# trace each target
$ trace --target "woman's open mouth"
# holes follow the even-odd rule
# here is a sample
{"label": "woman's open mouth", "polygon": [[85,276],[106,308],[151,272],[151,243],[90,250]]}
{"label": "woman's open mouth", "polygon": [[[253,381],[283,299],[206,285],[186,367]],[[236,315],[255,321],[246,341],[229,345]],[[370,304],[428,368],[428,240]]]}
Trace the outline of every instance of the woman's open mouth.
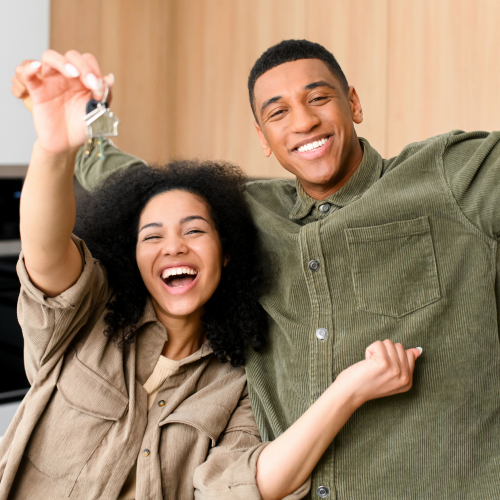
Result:
{"label": "woman's open mouth", "polygon": [[163,270],[161,274],[161,279],[165,285],[165,289],[170,293],[176,294],[183,293],[191,289],[194,285],[199,273],[197,270],[188,266],[180,266],[178,267],[171,267]]}

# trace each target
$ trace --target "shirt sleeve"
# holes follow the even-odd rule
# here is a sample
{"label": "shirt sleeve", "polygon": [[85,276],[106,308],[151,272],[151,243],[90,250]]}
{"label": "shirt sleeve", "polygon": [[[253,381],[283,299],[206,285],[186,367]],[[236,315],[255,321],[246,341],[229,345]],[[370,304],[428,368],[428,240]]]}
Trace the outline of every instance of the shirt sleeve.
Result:
{"label": "shirt sleeve", "polygon": [[104,159],[97,158],[99,148],[94,146],[89,157],[83,154],[83,147],[78,151],[75,163],[75,174],[78,181],[82,187],[89,191],[94,189],[106,178],[113,172],[126,169],[133,165],[140,164],[145,164],[145,162],[139,158],[123,152],[115,146],[111,140],[103,140]]}
{"label": "shirt sleeve", "polygon": [[[216,446],[210,450],[207,460],[196,469],[194,477],[195,500],[261,500],[260,493],[256,481],[257,462],[260,454],[270,442],[262,442],[252,412],[246,387],[238,406],[233,413],[225,430],[219,439]],[[306,496],[310,488],[310,477],[306,482],[290,495],[286,496],[283,500],[300,500]]]}
{"label": "shirt sleeve", "polygon": [[105,272],[99,261],[93,259],[89,251],[83,241],[73,235],[72,238],[81,254],[83,263],[83,270],[76,283],[56,297],[49,297],[37,288],[31,281],[25,266],[22,252],[17,265],[17,270],[21,285],[20,294],[18,300],[18,320],[22,329],[24,340],[24,348],[25,368],[29,382],[32,384],[39,369],[50,360],[60,357],[74,337],[88,321],[93,312],[100,306],[104,307],[111,295],[108,285]]}
{"label": "shirt sleeve", "polygon": [[500,233],[500,132],[475,132],[467,133],[459,131],[455,131],[450,134],[443,156],[443,165],[446,178],[454,198],[463,214],[474,226],[491,238],[499,239]]}

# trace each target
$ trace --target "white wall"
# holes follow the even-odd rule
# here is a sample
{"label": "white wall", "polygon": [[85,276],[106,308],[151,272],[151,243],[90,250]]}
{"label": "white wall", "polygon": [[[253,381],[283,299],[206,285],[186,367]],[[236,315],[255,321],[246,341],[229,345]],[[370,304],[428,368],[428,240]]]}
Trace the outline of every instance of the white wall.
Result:
{"label": "white wall", "polygon": [[26,110],[21,102],[13,97],[10,91],[11,79],[14,74],[14,68],[25,59],[40,59],[42,52],[49,48],[49,24],[50,0],[0,0],[0,176],[4,165],[24,165],[29,163],[32,145],[36,137],[30,113]]}

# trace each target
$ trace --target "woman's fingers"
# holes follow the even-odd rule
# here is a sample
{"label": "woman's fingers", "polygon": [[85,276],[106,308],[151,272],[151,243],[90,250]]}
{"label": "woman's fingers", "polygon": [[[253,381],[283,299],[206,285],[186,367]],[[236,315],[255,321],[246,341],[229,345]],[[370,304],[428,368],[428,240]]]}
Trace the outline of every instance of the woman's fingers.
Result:
{"label": "woman's fingers", "polygon": [[[85,53],[81,55],[91,67],[96,75],[102,75],[102,73],[98,62],[94,55],[89,53]],[[108,86],[108,95],[106,101],[111,104],[112,94],[112,89],[115,82],[114,75],[111,73],[101,78],[106,82]]]}
{"label": "woman's fingers", "polygon": [[43,67],[42,70],[42,75],[45,76],[52,70],[55,70],[70,79],[79,77],[80,73],[78,69],[72,64],[68,61],[66,57],[59,53],[53,50],[48,50],[43,53],[42,58]]}
{"label": "woman's fingers", "polygon": [[406,350],[406,354],[409,368],[411,372],[412,373],[413,373],[415,366],[415,360],[420,356],[422,352],[422,348],[418,347],[419,348],[413,348]]}
{"label": "woman's fingers", "polygon": [[23,98],[28,95],[29,95],[29,93],[24,83],[20,80],[18,76],[17,75],[12,78],[12,84],[11,91],[13,95],[17,98]]}
{"label": "woman's fingers", "polygon": [[[387,354],[394,369],[398,368],[400,369],[402,368],[402,364],[400,356],[396,347],[398,344],[395,345],[391,340],[387,339],[382,342],[387,352]],[[400,343],[399,346],[402,347]]]}
{"label": "woman's fingers", "polygon": [[40,75],[39,75],[42,63],[38,61],[32,61],[32,62],[24,66],[22,76],[25,83],[30,92],[30,87],[33,89],[40,85]]}
{"label": "woman's fingers", "polygon": [[101,99],[103,95],[103,82],[101,72],[98,64],[96,60],[88,54],[81,54],[75,50],[71,50],[66,52],[65,56],[70,63],[79,71],[80,78],[82,82],[88,89],[92,90],[94,99]]}
{"label": "woman's fingers", "polygon": [[387,356],[387,351],[385,347],[381,341],[376,341],[367,347],[365,354],[366,359],[377,358],[386,358]]}

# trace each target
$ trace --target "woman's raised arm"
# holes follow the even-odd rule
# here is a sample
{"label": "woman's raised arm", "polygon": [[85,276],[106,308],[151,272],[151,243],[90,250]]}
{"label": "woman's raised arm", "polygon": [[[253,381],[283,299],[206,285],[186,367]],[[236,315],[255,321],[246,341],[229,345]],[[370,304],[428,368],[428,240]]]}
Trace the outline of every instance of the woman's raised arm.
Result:
{"label": "woman's raised arm", "polygon": [[401,344],[394,344],[389,340],[374,343],[366,349],[366,359],[355,364],[340,373],[336,380],[310,408],[285,432],[263,450],[258,459],[256,479],[262,500],[278,500],[295,491],[308,477],[331,442],[357,408],[367,401],[407,391],[411,388],[415,361],[419,354],[417,348],[405,350]]}
{"label": "woman's raised arm", "polygon": [[89,55],[82,55],[73,50],[63,55],[51,50],[43,54],[42,62],[32,62],[24,67],[23,76],[33,103],[33,116],[37,136],[21,197],[20,216],[20,232],[25,264],[32,282],[49,296],[56,296],[72,286],[77,280],[83,268],[80,253],[71,239],[75,218],[75,203],[73,189],[73,177],[76,152],[86,139],[84,120],[86,102],[92,97],[101,98],[103,91],[100,69],[95,59]]}

